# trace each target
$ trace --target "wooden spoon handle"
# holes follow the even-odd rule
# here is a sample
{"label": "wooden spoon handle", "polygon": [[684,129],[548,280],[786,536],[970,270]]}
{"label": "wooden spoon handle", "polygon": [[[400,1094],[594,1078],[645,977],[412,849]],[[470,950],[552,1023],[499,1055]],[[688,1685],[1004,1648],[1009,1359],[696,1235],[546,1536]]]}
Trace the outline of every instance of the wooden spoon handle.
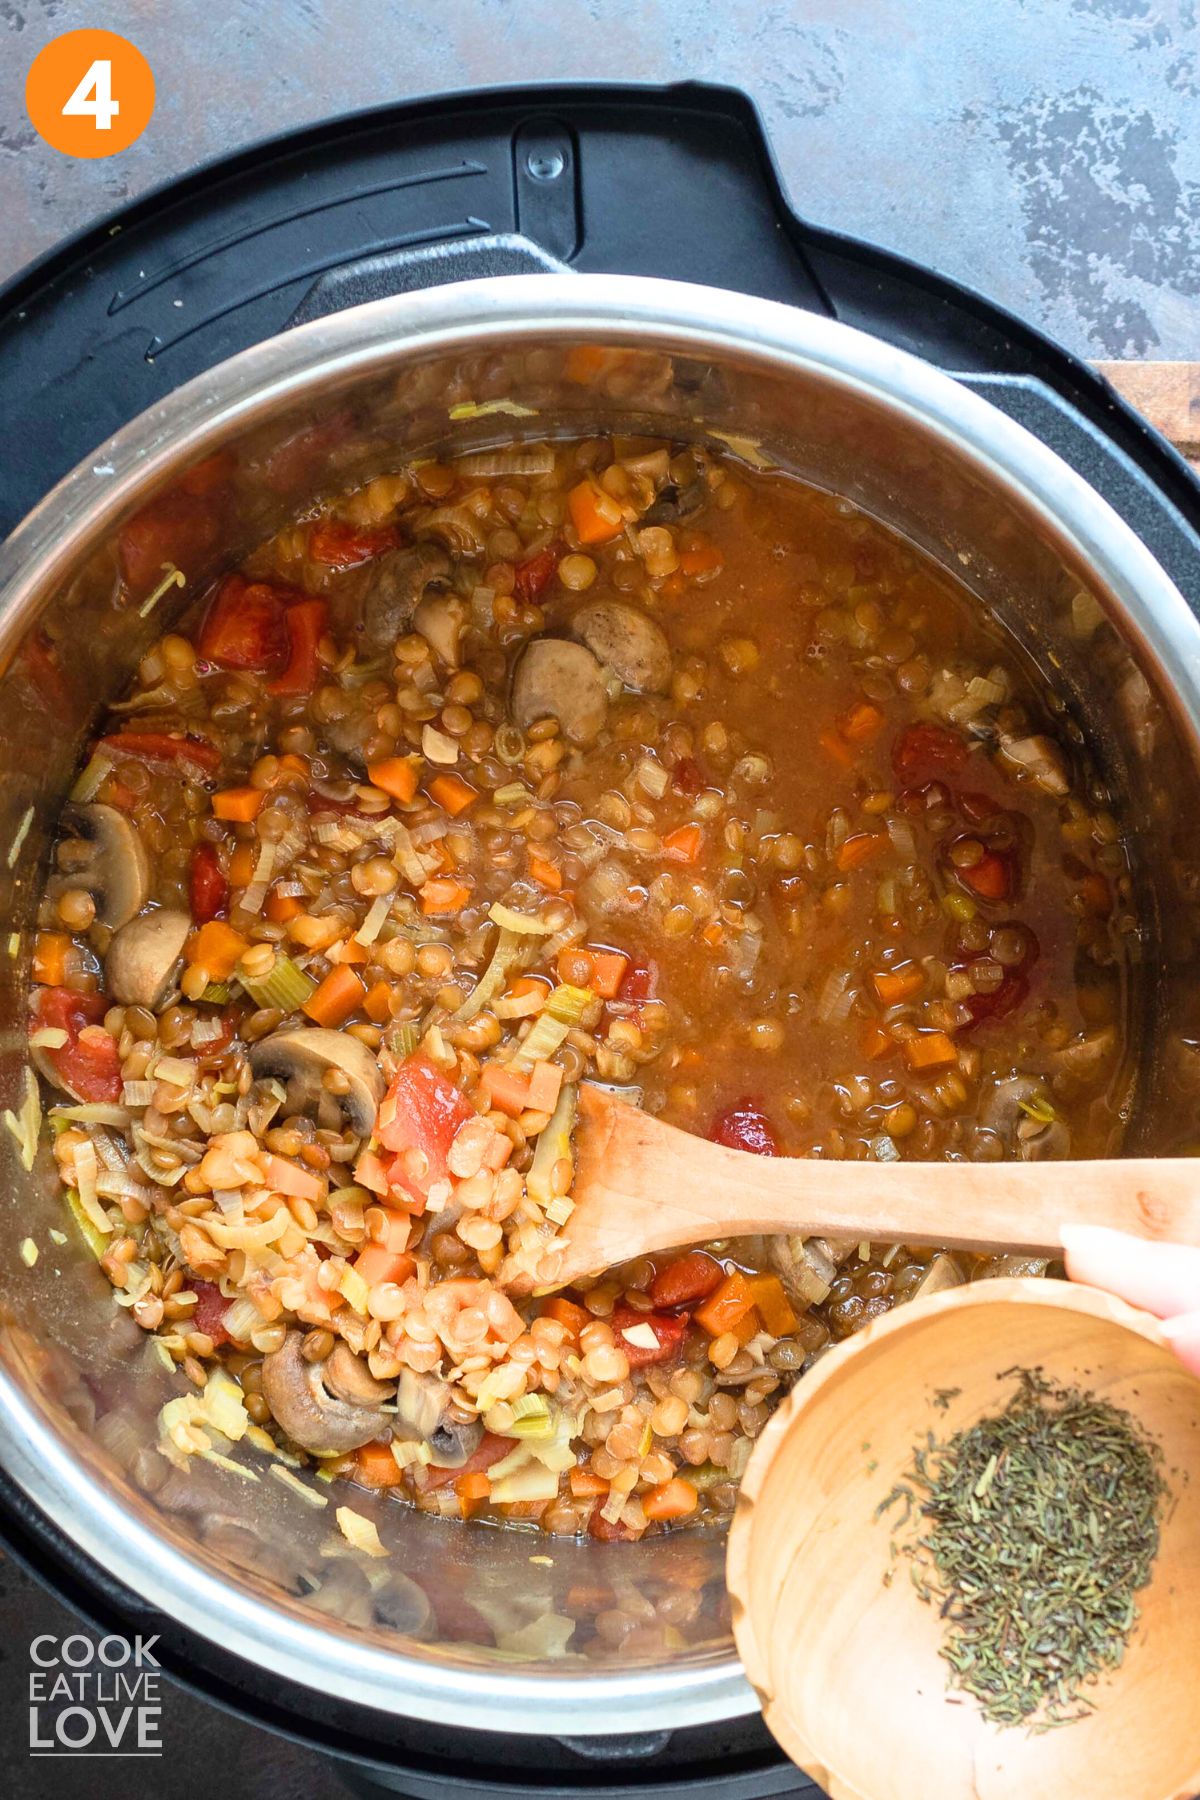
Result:
{"label": "wooden spoon handle", "polygon": [[1063,1224],[1104,1225],[1150,1238],[1200,1244],[1200,1163],[1190,1159],[1099,1160],[1086,1162],[893,1164],[758,1157],[690,1137],[632,1108],[600,1100],[581,1089],[584,1128],[579,1135],[577,1191],[586,1196],[569,1223],[560,1280],[601,1270],[638,1253],[763,1231],[933,1244],[970,1250],[1008,1248],[1044,1254],[1060,1250]]}

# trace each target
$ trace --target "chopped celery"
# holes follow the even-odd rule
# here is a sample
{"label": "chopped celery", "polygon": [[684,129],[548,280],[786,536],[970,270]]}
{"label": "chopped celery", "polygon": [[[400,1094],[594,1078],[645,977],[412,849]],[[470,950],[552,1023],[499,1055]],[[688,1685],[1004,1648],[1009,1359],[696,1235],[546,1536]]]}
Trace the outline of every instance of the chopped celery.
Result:
{"label": "chopped celery", "polygon": [[97,750],[91,757],[78,777],[70,792],[70,799],[77,804],[91,801],[114,766],[113,760],[102,751]]}
{"label": "chopped celery", "polygon": [[388,1047],[397,1060],[404,1060],[416,1050],[423,1034],[422,1026],[420,1020],[410,1020],[394,1025],[388,1036]]}
{"label": "chopped celery", "polygon": [[526,1466],[496,1480],[492,1480],[489,1498],[494,1505],[530,1501],[553,1500],[558,1496],[559,1474],[534,1461]]}
{"label": "chopped celery", "polygon": [[508,977],[523,959],[524,949],[520,934],[501,923],[496,944],[490,962],[473,991],[467,997],[453,1015],[454,1022],[463,1022],[473,1017],[494,998],[507,981]]}
{"label": "chopped celery", "polygon": [[502,927],[518,933],[547,936],[552,935],[553,928],[534,916],[521,913],[496,901],[489,907],[489,916],[493,922]]}
{"label": "chopped celery", "polygon": [[564,1084],[553,1114],[538,1138],[534,1157],[526,1178],[527,1193],[539,1205],[547,1205],[555,1199],[553,1176],[556,1165],[563,1159],[571,1160],[571,1139],[576,1113],[577,1090],[575,1084]]}
{"label": "chopped celery", "polygon": [[495,790],[492,797],[496,804],[507,807],[520,805],[527,802],[532,802],[533,796],[527,788],[520,782],[511,782]]}
{"label": "chopped celery", "polygon": [[566,1039],[570,1026],[564,1021],[550,1016],[548,1010],[544,1010],[520,1045],[513,1059],[513,1067],[523,1071],[529,1071],[537,1061],[546,1060],[554,1054]]}
{"label": "chopped celery", "polygon": [[299,1010],[315,991],[317,984],[285,953],[277,953],[273,965],[263,977],[250,977],[240,973],[236,976],[240,984],[259,1008],[279,1009],[283,1014]]}
{"label": "chopped celery", "polygon": [[537,409],[528,407],[507,398],[478,402],[469,401],[456,403],[448,408],[448,418],[453,421],[477,419],[499,414],[520,418],[537,417]]}
{"label": "chopped celery", "polygon": [[545,1011],[549,1016],[562,1021],[572,1028],[579,1025],[588,1008],[596,998],[591,988],[562,984],[554,989],[546,1003]]}
{"label": "chopped celery", "polygon": [[228,1003],[231,997],[231,990],[227,982],[209,981],[199,997],[202,1003],[222,1006]]}
{"label": "chopped celery", "polygon": [[100,1232],[84,1208],[77,1191],[73,1188],[65,1190],[67,1206],[90,1252],[98,1260],[105,1254],[112,1234]]}

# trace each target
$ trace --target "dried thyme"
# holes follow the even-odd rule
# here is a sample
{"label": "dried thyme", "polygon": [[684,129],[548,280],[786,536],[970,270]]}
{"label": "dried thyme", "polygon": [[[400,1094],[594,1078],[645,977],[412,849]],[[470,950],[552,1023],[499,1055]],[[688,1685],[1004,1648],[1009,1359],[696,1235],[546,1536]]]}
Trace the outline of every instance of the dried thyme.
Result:
{"label": "dried thyme", "polygon": [[[941,1653],[951,1668],[950,1684],[975,1696],[990,1722],[1041,1730],[1082,1717],[1092,1707],[1080,1690],[1120,1663],[1139,1615],[1134,1596],[1149,1581],[1159,1542],[1159,1518],[1166,1493],[1159,1448],[1126,1412],[1079,1390],[1055,1388],[1035,1372],[1013,1370],[1020,1384],[1006,1408],[941,1443],[931,1437],[914,1455],[911,1468],[877,1510],[881,1517],[903,1502],[903,1514],[893,1520],[893,1556],[910,1555],[913,1585],[922,1599],[938,1605],[947,1625]],[[911,1521],[910,1540],[899,1541]]]}

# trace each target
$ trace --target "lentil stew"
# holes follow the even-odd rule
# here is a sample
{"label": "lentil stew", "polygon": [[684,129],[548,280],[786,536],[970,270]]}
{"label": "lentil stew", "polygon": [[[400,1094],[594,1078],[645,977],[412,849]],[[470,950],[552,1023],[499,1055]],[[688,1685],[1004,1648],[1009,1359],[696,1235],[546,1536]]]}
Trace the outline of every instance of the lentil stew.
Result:
{"label": "lentil stew", "polygon": [[[188,1382],[161,1418],[160,1451],[173,1461],[245,1438],[433,1512],[623,1539],[729,1513],[753,1440],[787,1385],[830,1345],[896,1304],[967,1279],[1048,1269],[1042,1261],[791,1238],[726,1242],[624,1267],[517,1307],[503,1290],[507,1270],[535,1275],[570,1211],[572,1120],[579,1081],[603,1080],[674,1123],[759,1154],[922,1160],[1114,1154],[1130,1104],[1132,885],[1117,826],[1079,735],[1046,683],[967,591],[847,502],[708,451],[638,438],[510,445],[400,469],[287,526],[224,579],[144,658],[134,690],[108,713],[65,812],[35,948],[30,1045],[57,1101],[49,1116],[69,1211],[122,1303]],[[172,514],[159,504],[127,525],[120,559],[132,599],[170,587]]]}

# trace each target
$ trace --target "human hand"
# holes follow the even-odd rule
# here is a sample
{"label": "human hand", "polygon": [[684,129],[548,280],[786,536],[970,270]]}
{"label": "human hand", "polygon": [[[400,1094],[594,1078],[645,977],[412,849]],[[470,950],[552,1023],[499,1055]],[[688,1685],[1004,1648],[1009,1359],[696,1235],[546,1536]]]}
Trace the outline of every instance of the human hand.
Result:
{"label": "human hand", "polygon": [[1102,1288],[1159,1317],[1166,1338],[1186,1368],[1200,1376],[1200,1247],[1151,1242],[1108,1228],[1072,1225],[1061,1228],[1068,1275],[1074,1280]]}

